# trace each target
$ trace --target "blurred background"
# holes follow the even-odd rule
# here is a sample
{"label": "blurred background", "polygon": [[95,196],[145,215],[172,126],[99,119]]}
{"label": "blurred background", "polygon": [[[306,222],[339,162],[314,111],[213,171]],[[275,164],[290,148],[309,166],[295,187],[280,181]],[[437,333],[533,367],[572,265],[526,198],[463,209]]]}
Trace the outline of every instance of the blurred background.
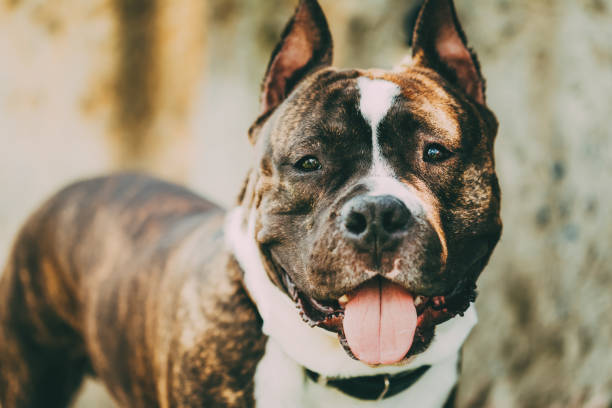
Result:
{"label": "blurred background", "polygon": [[[456,0],[456,7],[471,44],[478,53],[488,85],[487,98],[501,125],[496,145],[497,167],[503,193],[504,235],[479,284],[478,308],[480,320],[465,349],[459,398],[460,406],[523,407],[612,407],[612,13],[612,0]],[[259,87],[269,56],[297,1],[289,0],[0,0],[0,264],[5,261],[13,238],[27,215],[55,190],[72,180],[126,168],[142,169],[189,186],[224,206],[232,206],[251,159],[246,130],[257,115]],[[335,65],[342,67],[391,67],[407,53],[402,21],[414,2],[410,0],[321,0],[335,39]],[[102,386],[89,380],[75,406],[80,407],[114,407]]]}

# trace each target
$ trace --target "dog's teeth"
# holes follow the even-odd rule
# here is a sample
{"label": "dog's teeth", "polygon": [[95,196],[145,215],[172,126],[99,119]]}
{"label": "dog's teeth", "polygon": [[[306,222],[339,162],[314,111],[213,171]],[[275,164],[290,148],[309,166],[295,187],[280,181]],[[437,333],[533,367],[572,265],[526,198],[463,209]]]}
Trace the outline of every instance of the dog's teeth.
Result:
{"label": "dog's teeth", "polygon": [[348,295],[345,294],[338,299],[338,303],[342,306],[344,307],[349,301],[349,299]]}
{"label": "dog's teeth", "polygon": [[440,308],[444,307],[445,303],[445,297],[443,296],[437,296],[432,298],[433,304],[435,307]]}
{"label": "dog's teeth", "polygon": [[417,296],[414,300],[414,305],[416,306],[420,306],[423,302],[423,296]]}

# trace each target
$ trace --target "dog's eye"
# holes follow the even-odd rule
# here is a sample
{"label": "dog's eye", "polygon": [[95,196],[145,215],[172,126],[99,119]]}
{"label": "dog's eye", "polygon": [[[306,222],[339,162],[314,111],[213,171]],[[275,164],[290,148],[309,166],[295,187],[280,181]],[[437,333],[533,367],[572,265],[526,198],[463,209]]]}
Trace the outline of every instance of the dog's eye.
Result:
{"label": "dog's eye", "polygon": [[449,150],[437,143],[427,144],[423,153],[423,161],[431,163],[435,163],[443,161],[449,158],[452,154]]}
{"label": "dog's eye", "polygon": [[323,167],[317,158],[313,156],[305,156],[298,161],[294,166],[297,169],[304,172],[311,172],[319,170]]}

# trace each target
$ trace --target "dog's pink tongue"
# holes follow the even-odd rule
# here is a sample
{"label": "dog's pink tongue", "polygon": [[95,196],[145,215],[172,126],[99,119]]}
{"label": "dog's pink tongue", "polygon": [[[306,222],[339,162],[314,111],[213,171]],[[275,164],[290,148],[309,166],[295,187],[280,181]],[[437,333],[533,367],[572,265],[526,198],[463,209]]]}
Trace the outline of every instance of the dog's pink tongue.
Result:
{"label": "dog's pink tongue", "polygon": [[388,281],[376,279],[357,290],[353,295],[345,308],[343,324],[344,332],[349,346],[353,354],[360,360],[369,364],[391,364],[401,361],[412,345],[417,323],[417,314],[413,297],[401,287]]}

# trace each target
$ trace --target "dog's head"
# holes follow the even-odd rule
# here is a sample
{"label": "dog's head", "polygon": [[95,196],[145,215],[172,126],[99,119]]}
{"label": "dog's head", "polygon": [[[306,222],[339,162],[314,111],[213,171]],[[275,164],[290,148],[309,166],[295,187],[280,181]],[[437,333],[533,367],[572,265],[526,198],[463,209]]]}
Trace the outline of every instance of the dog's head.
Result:
{"label": "dog's head", "polygon": [[273,54],[263,83],[262,110],[249,135],[257,151],[257,165],[249,176],[240,203],[254,215],[254,233],[269,279],[299,306],[306,322],[338,333],[346,351],[368,364],[393,364],[428,348],[436,325],[466,310],[475,297],[476,282],[501,234],[499,185],[495,174],[493,148],[498,123],[485,103],[485,87],[475,55],[468,49],[451,0],[426,0],[421,9],[414,29],[412,59],[392,71],[331,69],[332,39],[323,13],[315,0],[302,0]]}

